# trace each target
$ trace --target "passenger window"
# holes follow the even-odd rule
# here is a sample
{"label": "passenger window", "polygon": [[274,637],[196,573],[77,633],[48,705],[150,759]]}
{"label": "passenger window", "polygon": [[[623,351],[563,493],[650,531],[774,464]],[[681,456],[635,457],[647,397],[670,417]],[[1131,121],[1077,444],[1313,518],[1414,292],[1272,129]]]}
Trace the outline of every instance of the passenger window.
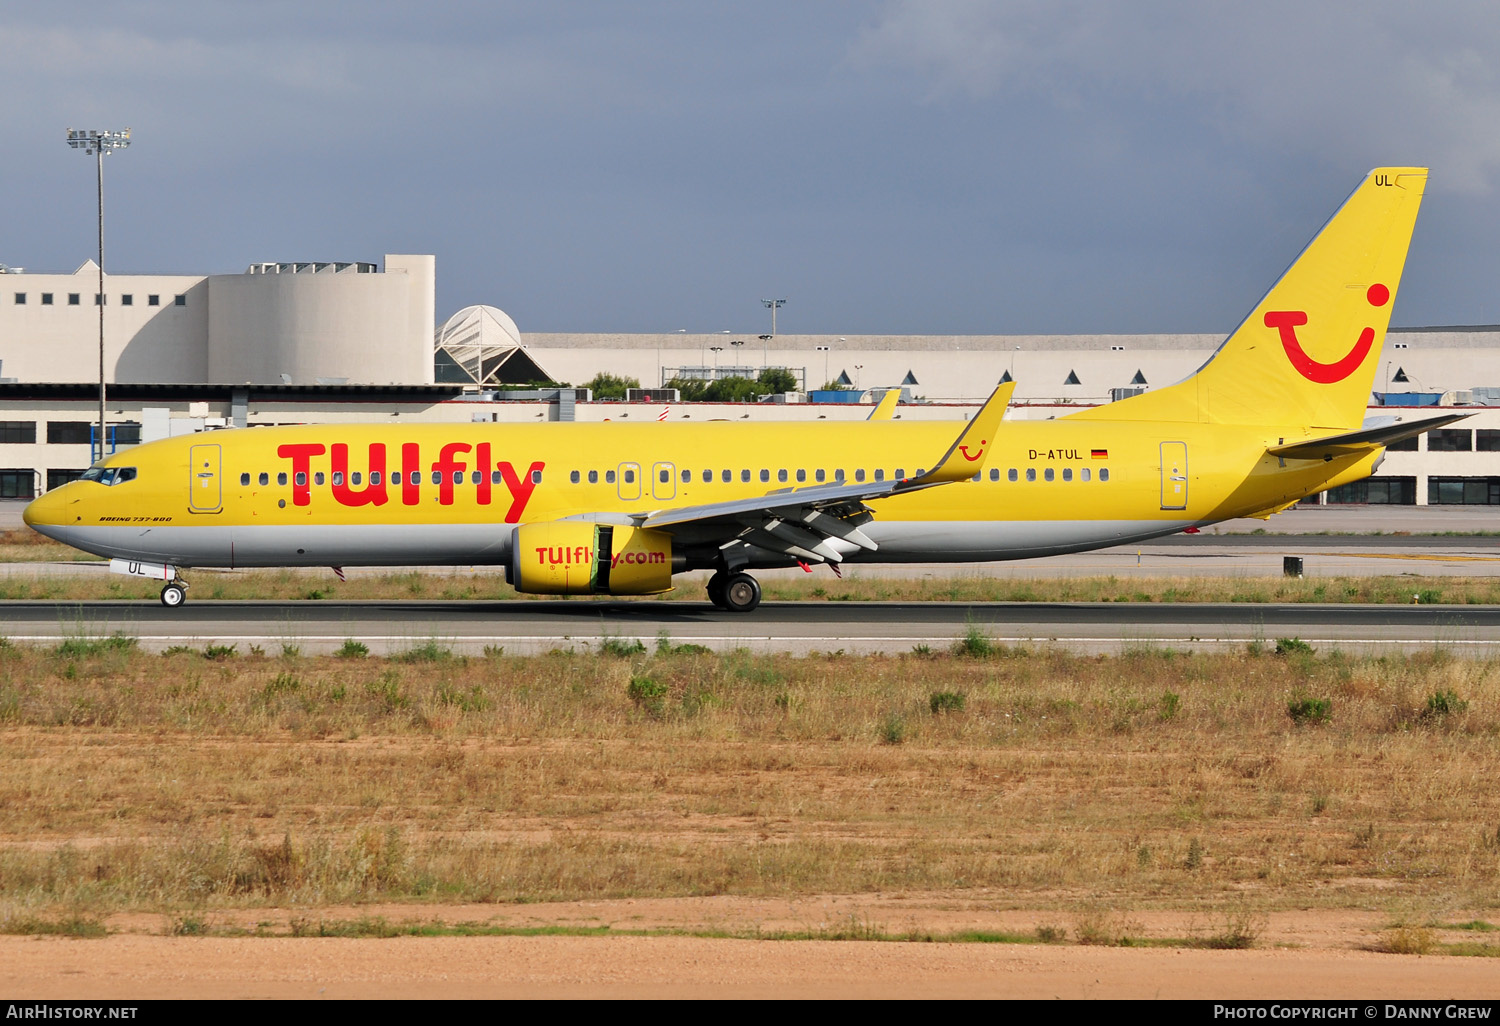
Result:
{"label": "passenger window", "polygon": [[747,469],[742,469],[741,474],[741,482],[746,483],[750,482],[751,478],[751,472]]}
{"label": "passenger window", "polygon": [[897,468],[894,472],[894,476],[896,480],[901,480],[905,479],[905,471],[901,468]]}
{"label": "passenger window", "polygon": [[880,482],[884,481],[884,473],[883,469],[876,469],[874,472],[874,479],[876,482]]}
{"label": "passenger window", "polygon": [[796,472],[796,482],[806,482],[806,469],[798,469]]}
{"label": "passenger window", "polygon": [[264,486],[269,485],[269,477],[268,473],[262,472],[259,474],[258,481],[259,485]]}
{"label": "passenger window", "polygon": [[815,482],[821,483],[825,481],[825,472],[822,468],[815,470]]}
{"label": "passenger window", "polygon": [[599,479],[598,470],[590,470],[588,473],[588,483],[593,484],[597,484]]}
{"label": "passenger window", "polygon": [[665,484],[670,482],[670,471],[666,470],[661,470],[659,473],[659,482]]}
{"label": "passenger window", "polygon": [[575,470],[570,472],[570,482],[573,484],[579,484],[581,479],[580,471]]}
{"label": "passenger window", "polygon": [[285,486],[288,482],[288,475],[284,472],[279,472],[277,476],[277,484],[280,486]]}
{"label": "passenger window", "polygon": [[1044,478],[1046,482],[1052,482],[1054,479],[1054,472],[1053,468],[1049,467],[1044,470]]}
{"label": "passenger window", "polygon": [[616,483],[616,472],[613,470],[607,470],[605,476],[606,483]]}
{"label": "passenger window", "polygon": [[1000,473],[998,468],[991,468],[989,472],[989,478],[991,482],[998,482],[1000,479]]}
{"label": "passenger window", "polygon": [[463,471],[453,471],[452,480],[455,485],[463,483],[464,477],[465,476]]}
{"label": "passenger window", "polygon": [[344,476],[342,472],[334,471],[331,476],[331,482],[333,486],[342,486],[344,482]]}
{"label": "passenger window", "polygon": [[[381,482],[381,473],[378,471],[372,471],[369,476],[370,484],[378,486]],[[352,476],[352,483],[356,485],[360,484],[360,474],[356,471]]]}
{"label": "passenger window", "polygon": [[762,468],[759,475],[761,483],[768,483],[770,480],[769,470]]}
{"label": "passenger window", "polygon": [[682,483],[691,483],[692,475],[691,471],[687,470],[681,470],[681,479]]}
{"label": "passenger window", "polygon": [[314,483],[319,486],[323,485],[325,481],[325,477],[324,473],[320,471],[321,472],[315,472],[314,477]]}
{"label": "passenger window", "polygon": [[845,481],[845,474],[843,469],[836,469],[834,472],[834,481],[841,484]]}
{"label": "passenger window", "polygon": [[1090,476],[1091,472],[1087,467],[1080,470],[1080,477],[1081,481],[1086,482],[1090,481]]}
{"label": "passenger window", "polygon": [[442,475],[440,471],[431,471],[431,480],[433,484],[441,484],[442,480]]}
{"label": "passenger window", "polygon": [[1029,482],[1036,482],[1036,472],[1035,468],[1027,468],[1026,473],[1026,480]]}
{"label": "passenger window", "polygon": [[1007,478],[1009,482],[1016,482],[1018,479],[1018,472],[1014,467],[1007,470]]}
{"label": "passenger window", "polygon": [[1071,468],[1064,468],[1062,472],[1062,478],[1064,482],[1070,482],[1073,478],[1073,473]]}
{"label": "passenger window", "polygon": [[702,479],[703,483],[712,483],[713,477],[713,472],[710,470],[704,470],[702,473]]}
{"label": "passenger window", "polygon": [[242,473],[241,475],[240,482],[241,486],[250,486],[250,473]]}
{"label": "passenger window", "polygon": [[[471,473],[471,483],[477,485],[481,483],[483,478],[482,472],[476,470]],[[573,473],[573,482],[577,484],[578,478],[578,474],[575,470]]]}
{"label": "passenger window", "polygon": [[858,483],[862,483],[865,479],[865,471],[862,467],[855,470],[855,481]]}
{"label": "passenger window", "polygon": [[307,476],[306,472],[296,472],[295,477],[295,484],[298,486],[305,486],[307,483]]}
{"label": "passenger window", "polygon": [[724,469],[721,474],[721,481],[724,483],[730,483],[732,480],[732,473],[729,469]]}
{"label": "passenger window", "polygon": [[778,469],[778,482],[784,483],[788,481],[789,478],[787,469]]}
{"label": "passenger window", "polygon": [[[503,474],[498,470],[491,471],[491,484],[498,485],[503,483]],[[399,484],[400,478],[399,473],[395,475],[395,482]]]}
{"label": "passenger window", "polygon": [[1109,482],[1109,472],[1107,468],[1101,468],[1099,472],[1099,482]]}
{"label": "passenger window", "polygon": [[541,483],[543,474],[541,470],[534,470],[531,475],[532,484],[537,484]]}
{"label": "passenger window", "polygon": [[624,471],[624,482],[628,484],[636,482],[635,471],[632,469],[628,469]]}

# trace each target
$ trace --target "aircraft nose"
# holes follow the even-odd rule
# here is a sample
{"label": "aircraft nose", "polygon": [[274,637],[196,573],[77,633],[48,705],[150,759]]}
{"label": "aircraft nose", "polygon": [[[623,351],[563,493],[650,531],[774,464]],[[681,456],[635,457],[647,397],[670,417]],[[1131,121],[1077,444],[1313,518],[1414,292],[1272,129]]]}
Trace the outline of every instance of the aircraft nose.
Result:
{"label": "aircraft nose", "polygon": [[72,515],[68,512],[71,503],[65,493],[66,487],[47,492],[35,499],[26,506],[22,514],[24,522],[38,532],[51,537],[55,537],[54,531],[72,522]]}

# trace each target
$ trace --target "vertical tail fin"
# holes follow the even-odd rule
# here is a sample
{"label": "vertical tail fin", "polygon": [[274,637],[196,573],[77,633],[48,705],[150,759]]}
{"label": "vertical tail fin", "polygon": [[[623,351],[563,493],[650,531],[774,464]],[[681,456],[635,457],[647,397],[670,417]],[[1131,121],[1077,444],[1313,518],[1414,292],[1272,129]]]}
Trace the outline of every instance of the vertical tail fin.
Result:
{"label": "vertical tail fin", "polygon": [[1252,311],[1196,374],[1175,385],[1074,415],[1077,419],[1187,421],[1353,429],[1362,423],[1426,181],[1427,168],[1386,167],[1371,172]]}

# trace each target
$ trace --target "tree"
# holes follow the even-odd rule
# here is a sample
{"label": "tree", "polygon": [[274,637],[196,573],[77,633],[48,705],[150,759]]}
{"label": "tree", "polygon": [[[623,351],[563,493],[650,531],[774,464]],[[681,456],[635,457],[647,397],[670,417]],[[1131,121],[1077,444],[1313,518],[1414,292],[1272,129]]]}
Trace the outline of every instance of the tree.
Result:
{"label": "tree", "polygon": [[763,394],[775,394],[793,391],[797,388],[796,378],[788,369],[776,367],[764,369],[756,379]]}
{"label": "tree", "polygon": [[595,399],[622,399],[626,397],[626,390],[630,388],[640,388],[640,383],[638,379],[618,376],[604,372],[600,372],[591,380],[585,383],[582,387],[591,389]]}
{"label": "tree", "polygon": [[667,382],[667,387],[678,389],[681,401],[688,402],[702,401],[709,386],[708,382],[697,378],[673,378]]}
{"label": "tree", "polygon": [[737,377],[728,377],[716,381],[709,385],[704,394],[705,401],[716,402],[755,402],[760,394],[760,385],[756,379]]}

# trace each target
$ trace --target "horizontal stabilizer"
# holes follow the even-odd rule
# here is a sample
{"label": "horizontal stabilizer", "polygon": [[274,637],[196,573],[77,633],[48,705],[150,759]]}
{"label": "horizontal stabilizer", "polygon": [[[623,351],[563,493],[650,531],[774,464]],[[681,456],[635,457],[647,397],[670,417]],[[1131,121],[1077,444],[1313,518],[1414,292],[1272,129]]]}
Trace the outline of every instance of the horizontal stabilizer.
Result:
{"label": "horizontal stabilizer", "polygon": [[1369,452],[1467,418],[1472,414],[1450,414],[1412,422],[1396,422],[1312,440],[1277,445],[1267,449],[1270,454],[1284,459],[1323,460]]}
{"label": "horizontal stabilizer", "polygon": [[901,395],[901,390],[897,388],[886,391],[876,407],[870,414],[867,420],[871,421],[888,420],[892,419]]}

